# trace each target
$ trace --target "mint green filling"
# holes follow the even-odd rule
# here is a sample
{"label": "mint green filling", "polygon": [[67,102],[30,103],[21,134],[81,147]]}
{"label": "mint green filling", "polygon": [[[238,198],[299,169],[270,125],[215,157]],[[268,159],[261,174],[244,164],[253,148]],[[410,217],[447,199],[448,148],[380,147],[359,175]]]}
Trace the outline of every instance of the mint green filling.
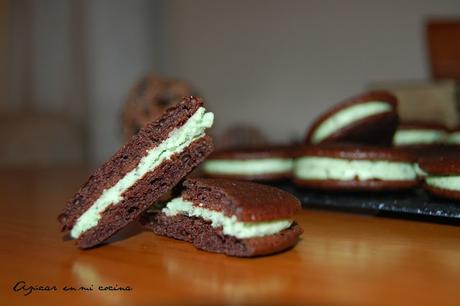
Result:
{"label": "mint green filling", "polygon": [[223,233],[227,235],[242,239],[272,235],[290,227],[293,221],[288,219],[282,219],[270,221],[256,222],[239,222],[235,216],[229,217],[225,216],[222,212],[207,209],[200,206],[195,206],[192,202],[185,200],[181,197],[172,199],[161,211],[168,216],[173,216],[178,214],[190,217],[196,217],[201,218],[207,221],[211,221],[211,226],[215,228],[222,227]]}
{"label": "mint green filling", "polygon": [[234,160],[207,160],[203,165],[203,169],[206,173],[213,174],[244,175],[258,175],[291,172],[293,163],[292,159],[276,158],[264,158],[262,159]]}
{"label": "mint green filling", "polygon": [[429,144],[442,143],[446,141],[447,133],[443,131],[426,129],[410,129],[404,130],[398,130],[395,134],[393,140],[393,144],[397,146],[400,145],[410,145],[425,144]]}
{"label": "mint green filling", "polygon": [[456,191],[460,191],[460,176],[430,176],[425,179],[426,184],[438,188]]}
{"label": "mint green filling", "polygon": [[369,102],[356,104],[339,111],[321,123],[315,131],[312,136],[312,143],[317,143],[321,141],[340,129],[358,120],[371,116],[390,111],[392,110],[392,106],[388,102],[373,101]]}
{"label": "mint green filling", "polygon": [[375,160],[371,161],[361,160],[348,160],[335,158],[319,157],[304,157],[296,159],[294,166],[294,176],[299,179],[322,180],[350,180],[357,179],[362,181],[371,179],[392,180],[414,180],[417,176],[414,165],[411,163]]}
{"label": "mint green filling", "polygon": [[452,144],[460,144],[460,132],[455,132],[453,133],[452,133],[448,136],[447,143]]}
{"label": "mint green filling", "polygon": [[426,177],[428,175],[427,172],[424,171],[419,165],[420,164],[415,164],[414,169],[416,173],[419,177]]}
{"label": "mint green filling", "polygon": [[194,141],[204,136],[204,130],[212,126],[214,117],[212,113],[208,112],[201,106],[190,119],[182,126],[172,131],[169,135],[167,139],[154,148],[146,152],[146,154],[140,161],[136,168],[129,172],[113,186],[104,190],[100,197],[94,202],[92,206],[79,217],[71,231],[71,236],[76,239],[84,232],[97,225],[101,217],[101,213],[111,205],[115,205],[123,200],[122,194],[133,185],[147,173],[153,170],[166,160],[170,159],[172,155],[182,152],[184,149]]}

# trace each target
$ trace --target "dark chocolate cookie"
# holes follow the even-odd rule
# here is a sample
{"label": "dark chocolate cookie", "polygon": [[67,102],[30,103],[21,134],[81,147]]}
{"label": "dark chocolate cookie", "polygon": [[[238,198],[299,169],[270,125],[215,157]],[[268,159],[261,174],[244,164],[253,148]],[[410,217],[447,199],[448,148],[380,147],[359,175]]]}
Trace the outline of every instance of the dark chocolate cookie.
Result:
{"label": "dark chocolate cookie", "polygon": [[294,146],[268,146],[245,148],[241,148],[217,151],[209,156],[202,166],[204,174],[209,177],[245,180],[266,181],[287,179],[291,177],[292,169]]}
{"label": "dark chocolate cookie", "polygon": [[458,153],[456,154],[448,154],[443,156],[424,158],[419,161],[419,168],[426,173],[424,184],[424,188],[434,195],[455,200],[460,201],[460,158]]}
{"label": "dark chocolate cookie", "polygon": [[159,210],[145,213],[141,219],[143,224],[154,233],[193,243],[197,248],[208,251],[222,253],[232,256],[247,257],[265,255],[279,252],[295,245],[302,230],[293,219],[294,214],[300,209],[300,202],[292,195],[276,188],[250,182],[219,179],[189,179],[184,183],[185,189],[181,196],[172,200]]}
{"label": "dark chocolate cookie", "polygon": [[448,136],[448,128],[442,124],[436,122],[420,121],[407,121],[400,123],[394,137],[393,142],[394,146],[407,147],[414,147],[414,149],[423,149],[427,147],[443,145],[446,141]]}
{"label": "dark chocolate cookie", "polygon": [[370,146],[360,146],[349,144],[330,144],[328,145],[306,146],[300,149],[294,164],[293,177],[296,184],[309,188],[331,190],[372,190],[376,191],[383,190],[394,190],[410,188],[416,186],[419,181],[413,156],[401,150],[391,148]]}
{"label": "dark chocolate cookie", "polygon": [[381,91],[374,91],[350,98],[339,104],[327,111],[316,120],[308,130],[305,140],[306,143],[314,144],[338,142],[352,142],[368,144],[391,145],[394,134],[398,125],[399,118],[397,112],[397,98],[389,92]]}
{"label": "dark chocolate cookie", "polygon": [[132,221],[175,185],[209,155],[213,149],[211,139],[205,135],[205,129],[212,125],[213,117],[212,113],[206,113],[201,98],[185,97],[181,102],[170,108],[157,120],[148,124],[125,145],[91,175],[88,180],[68,203],[63,212],[58,218],[63,231],[70,231],[70,236],[77,240],[77,245],[82,248],[89,248],[102,242]]}

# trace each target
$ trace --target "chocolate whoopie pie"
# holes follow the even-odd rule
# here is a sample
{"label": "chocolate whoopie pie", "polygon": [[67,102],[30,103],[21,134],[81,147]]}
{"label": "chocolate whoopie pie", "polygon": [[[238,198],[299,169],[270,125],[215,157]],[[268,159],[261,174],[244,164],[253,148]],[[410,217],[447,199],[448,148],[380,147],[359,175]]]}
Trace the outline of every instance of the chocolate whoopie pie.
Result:
{"label": "chocolate whoopie pie", "polygon": [[394,146],[428,146],[439,145],[445,143],[448,135],[448,131],[447,127],[439,123],[434,122],[416,121],[410,121],[405,122],[401,122],[394,136],[393,141]]}
{"label": "chocolate whoopie pie", "polygon": [[88,180],[68,203],[63,212],[58,218],[63,231],[70,231],[70,236],[77,240],[78,247],[83,248],[92,247],[102,242],[132,221],[175,185],[205,158],[213,149],[211,138],[205,135],[205,130],[213,124],[213,114],[206,111],[203,105],[202,99],[189,96],[184,98],[176,105],[167,109],[163,115],[157,120],[148,124],[105,163],[90,176]]}
{"label": "chocolate whoopie pie", "polygon": [[312,125],[309,129],[305,139],[306,143],[314,144],[338,142],[352,142],[370,144],[391,145],[394,133],[398,125],[399,118],[397,112],[397,98],[389,92],[383,91],[374,91],[350,98],[337,105],[319,117]]}
{"label": "chocolate whoopie pie", "polygon": [[157,234],[189,242],[199,249],[212,252],[223,253],[231,256],[248,257],[272,254],[288,249],[294,245],[303,231],[293,219],[294,214],[300,209],[300,202],[292,195],[276,188],[256,183],[221,179],[188,179],[184,183],[185,188],[181,196],[171,200],[164,207],[154,211],[147,211],[140,220],[146,227]]}
{"label": "chocolate whoopie pie", "polygon": [[418,183],[418,176],[415,169],[414,159],[411,154],[396,149],[384,147],[364,146],[338,144],[306,146],[298,150],[298,156],[294,163],[293,175],[295,183],[308,188],[330,190],[367,190],[372,191],[405,189],[415,187]]}
{"label": "chocolate whoopie pie", "polygon": [[268,147],[246,148],[218,151],[213,152],[206,160],[202,166],[204,174],[209,177],[220,178],[226,178],[244,180],[252,180],[263,181],[287,179],[291,177],[293,160],[294,147],[290,146],[266,146]]}
{"label": "chocolate whoopie pie", "polygon": [[460,201],[460,156],[457,154],[447,154],[449,155],[421,159],[419,162],[420,169],[426,173],[424,184],[424,188],[431,193],[438,196],[455,200]]}
{"label": "chocolate whoopie pie", "polygon": [[456,146],[460,147],[460,126],[456,126],[458,127],[451,129],[449,134],[447,138],[447,144],[451,146]]}

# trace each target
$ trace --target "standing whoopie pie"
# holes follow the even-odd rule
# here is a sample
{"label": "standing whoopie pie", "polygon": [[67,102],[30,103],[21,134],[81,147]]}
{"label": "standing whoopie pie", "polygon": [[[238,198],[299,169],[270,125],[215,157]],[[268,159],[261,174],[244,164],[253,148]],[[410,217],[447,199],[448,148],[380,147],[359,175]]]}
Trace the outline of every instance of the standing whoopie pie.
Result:
{"label": "standing whoopie pie", "polygon": [[399,118],[397,112],[397,98],[389,92],[381,91],[374,91],[350,98],[334,107],[322,115],[313,123],[308,132],[305,139],[306,143],[315,144],[337,142],[352,142],[370,144],[374,144],[391,145],[394,133],[398,125]]}
{"label": "standing whoopie pie", "polygon": [[329,145],[306,146],[299,150],[297,158],[294,163],[293,177],[296,184],[313,189],[336,190],[371,190],[376,191],[406,189],[418,185],[418,177],[415,169],[414,160],[411,154],[396,149],[383,147],[331,144]]}
{"label": "standing whoopie pie", "polygon": [[132,221],[175,185],[205,158],[213,149],[211,139],[205,135],[205,130],[213,124],[213,114],[205,111],[201,98],[190,97],[184,98],[176,105],[166,110],[164,114],[157,120],[148,124],[105,163],[90,176],[88,180],[68,203],[63,212],[58,219],[61,224],[63,231],[70,231],[70,236],[77,240],[77,245],[81,248],[87,248],[92,247],[102,242]]}
{"label": "standing whoopie pie", "polygon": [[439,123],[432,122],[410,121],[400,123],[400,124],[394,136],[393,142],[394,146],[428,146],[439,145],[443,144],[446,140],[448,135],[448,131],[447,127]]}
{"label": "standing whoopie pie", "polygon": [[217,178],[227,178],[243,180],[254,180],[263,181],[287,179],[291,177],[293,160],[293,147],[285,146],[266,146],[268,147],[247,148],[218,151],[212,153],[203,164],[203,171],[206,176]]}
{"label": "standing whoopie pie", "polygon": [[164,207],[145,213],[141,220],[147,228],[157,234],[189,242],[195,245],[198,249],[235,256],[245,257],[265,255],[280,252],[293,246],[302,232],[301,228],[293,219],[294,214],[300,209],[300,202],[292,195],[276,188],[255,183],[222,179],[189,179],[184,182],[185,189],[180,197],[175,198],[168,202]]}
{"label": "standing whoopie pie", "polygon": [[424,158],[419,161],[419,166],[422,171],[426,173],[424,188],[431,193],[438,196],[455,200],[460,201],[460,156],[458,154],[448,154],[443,156]]}

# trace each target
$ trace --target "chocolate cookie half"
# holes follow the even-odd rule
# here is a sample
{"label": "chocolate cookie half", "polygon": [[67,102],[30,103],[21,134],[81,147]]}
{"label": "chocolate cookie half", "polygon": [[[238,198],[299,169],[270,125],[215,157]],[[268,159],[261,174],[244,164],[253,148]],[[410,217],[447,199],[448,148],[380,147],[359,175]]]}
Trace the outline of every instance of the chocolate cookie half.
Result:
{"label": "chocolate cookie half", "polygon": [[302,186],[315,189],[336,190],[394,190],[410,188],[418,185],[418,176],[415,169],[414,159],[411,154],[395,149],[381,147],[331,144],[332,145],[306,146],[299,150],[297,159],[295,160],[293,174],[295,183]]}
{"label": "chocolate cookie half", "polygon": [[394,136],[393,142],[394,146],[430,146],[443,144],[446,140],[448,135],[448,131],[447,127],[439,123],[431,122],[411,121],[413,122],[401,122]]}
{"label": "chocolate cookie half", "polygon": [[421,159],[419,162],[420,169],[426,173],[424,188],[431,193],[438,196],[455,200],[460,201],[460,158],[458,154],[450,154],[448,155]]}
{"label": "chocolate cookie half", "polygon": [[225,254],[232,256],[246,257],[266,255],[282,251],[294,246],[303,230],[293,219],[294,214],[300,209],[300,202],[292,195],[276,188],[254,183],[221,179],[189,179],[184,182],[185,189],[180,197],[172,199],[163,208],[145,213],[141,220],[147,228],[157,234],[189,242],[195,245],[198,249]]}
{"label": "chocolate cookie half", "polygon": [[58,219],[64,231],[70,231],[70,236],[77,240],[77,245],[81,248],[88,248],[96,245],[104,241],[136,218],[166,192],[174,186],[206,157],[212,150],[212,141],[204,132],[213,124],[213,114],[205,111],[201,98],[189,97],[184,97],[181,102],[170,108],[157,120],[148,124],[105,163],[90,176],[88,180],[68,203],[63,212]]}
{"label": "chocolate cookie half", "polygon": [[305,139],[306,143],[315,144],[337,142],[352,142],[368,144],[374,144],[391,145],[394,133],[398,125],[399,118],[397,112],[397,98],[389,92],[381,91],[370,92],[354,97],[348,99],[334,107],[319,117],[312,125],[308,131]]}
{"label": "chocolate cookie half", "polygon": [[211,154],[204,163],[202,167],[205,175],[209,177],[220,178],[226,178],[244,180],[255,180],[259,181],[278,180],[285,179],[291,177],[293,160],[293,147],[289,146],[267,146],[269,147],[247,148],[236,149],[221,151],[217,151]]}

